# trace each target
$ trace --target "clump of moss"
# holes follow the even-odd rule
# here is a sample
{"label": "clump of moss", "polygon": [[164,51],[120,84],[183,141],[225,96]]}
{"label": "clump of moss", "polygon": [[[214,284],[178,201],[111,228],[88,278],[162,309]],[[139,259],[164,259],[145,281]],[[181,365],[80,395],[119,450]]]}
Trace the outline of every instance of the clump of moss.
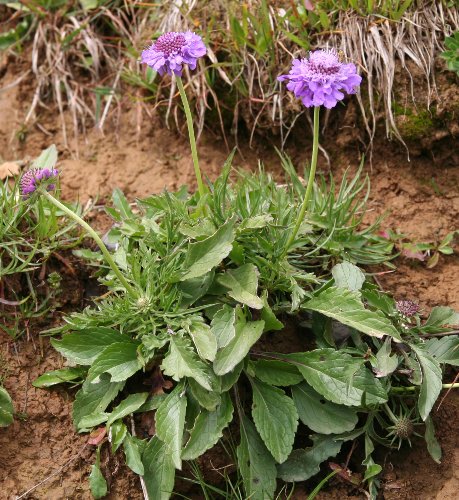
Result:
{"label": "clump of moss", "polygon": [[403,139],[408,140],[418,140],[427,137],[434,132],[434,131],[439,124],[436,116],[435,109],[420,109],[416,110],[408,108],[404,108],[394,103],[394,113],[398,129]]}

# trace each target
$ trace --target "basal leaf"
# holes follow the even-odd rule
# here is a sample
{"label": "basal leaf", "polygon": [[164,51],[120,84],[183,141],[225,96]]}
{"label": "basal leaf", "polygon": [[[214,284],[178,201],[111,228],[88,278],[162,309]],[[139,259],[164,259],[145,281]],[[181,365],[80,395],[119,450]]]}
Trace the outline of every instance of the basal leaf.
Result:
{"label": "basal leaf", "polygon": [[325,315],[368,335],[380,338],[386,335],[398,340],[401,340],[399,333],[388,318],[380,311],[373,311],[365,308],[361,300],[359,292],[348,290],[344,288],[331,287],[324,290],[317,296],[305,303],[304,308],[308,310],[313,310]]}
{"label": "basal leaf", "polygon": [[447,336],[440,338],[430,338],[425,344],[426,350],[440,363],[449,364],[455,366],[459,366],[459,336],[454,335],[452,336]]}
{"label": "basal leaf", "polygon": [[95,500],[100,499],[107,495],[108,489],[106,481],[100,469],[99,464],[93,464],[91,467],[91,472],[89,477],[89,481],[91,492]]}
{"label": "basal leaf", "polygon": [[68,367],[48,372],[47,372],[40,376],[32,382],[32,385],[37,388],[41,388],[50,387],[61,383],[70,382],[84,378],[86,374],[87,370],[81,367]]}
{"label": "basal leaf", "polygon": [[441,447],[436,438],[434,425],[431,416],[427,416],[425,423],[425,439],[427,446],[428,451],[434,461],[439,464],[441,463],[442,453]]}
{"label": "basal leaf", "polygon": [[141,455],[139,447],[139,440],[128,433],[124,437],[123,445],[126,461],[127,466],[135,473],[140,475],[144,475],[144,467],[142,462]]}
{"label": "basal leaf", "polygon": [[187,403],[187,399],[185,394],[183,394],[183,384],[179,384],[175,388],[165,399],[157,410],[155,415],[156,427],[156,435],[166,444],[168,452],[174,464],[175,468],[181,469],[182,463],[181,456],[183,435]]}
{"label": "basal leaf", "polygon": [[287,386],[296,385],[305,379],[294,364],[276,360],[260,360],[252,364],[257,378],[268,384],[276,386]]}
{"label": "basal leaf", "polygon": [[80,422],[83,417],[100,412],[104,412],[111,402],[123,388],[125,382],[112,382],[107,374],[103,374],[98,382],[94,383],[85,382],[82,387],[77,393],[75,399],[73,407],[73,418],[75,426],[80,429]]}
{"label": "basal leaf", "polygon": [[207,409],[209,411],[214,411],[221,402],[221,395],[218,393],[213,391],[209,391],[205,389],[193,379],[189,379],[188,381],[192,394],[203,408]]}
{"label": "basal leaf", "polygon": [[127,434],[127,428],[125,424],[121,421],[117,421],[112,424],[111,429],[111,450],[113,454],[117,451],[119,447],[123,443],[124,439]]}
{"label": "basal leaf", "polygon": [[168,500],[172,494],[174,488],[175,476],[175,469],[173,460],[166,446],[158,437],[154,436],[146,446],[142,454],[142,460],[144,467],[144,480],[150,500]]}
{"label": "basal leaf", "polygon": [[87,381],[92,382],[96,382],[102,373],[110,373],[112,382],[120,382],[126,380],[135,373],[142,368],[142,364],[140,360],[137,356],[137,349],[140,343],[132,341],[126,341],[122,342],[117,342],[105,348],[94,361],[88,372]]}
{"label": "basal leaf", "polygon": [[282,390],[253,379],[251,381],[253,392],[252,414],[255,425],[266,446],[277,462],[281,463],[285,461],[291,452],[298,423],[298,414],[295,406],[291,398],[286,395]]}
{"label": "basal leaf", "polygon": [[246,497],[252,500],[273,500],[276,487],[276,466],[273,458],[265,446],[254,425],[245,415],[241,420],[240,431],[241,439],[240,444],[237,449],[238,466],[243,479],[243,484]]}
{"label": "basal leaf", "polygon": [[321,463],[330,457],[336,456],[339,452],[342,445],[342,441],[335,441],[333,436],[312,435],[311,437],[314,442],[313,446],[309,448],[294,450],[288,459],[283,463],[277,466],[278,477],[287,482],[296,482],[305,481],[319,472]]}
{"label": "basal leaf", "polygon": [[362,360],[332,349],[318,349],[310,352],[282,355],[291,361],[303,375],[308,384],[330,401],[348,406],[355,406],[379,404],[387,401],[388,397],[386,392],[378,379],[374,377],[370,371],[362,366]]}
{"label": "basal leaf", "polygon": [[217,340],[214,333],[208,325],[204,323],[197,322],[193,322],[190,327],[189,330],[190,335],[195,345],[197,351],[200,357],[205,360],[214,361],[217,350]]}
{"label": "basal leaf", "polygon": [[202,410],[198,416],[190,433],[190,437],[182,453],[182,459],[187,460],[195,459],[214,446],[223,435],[223,431],[232,420],[233,408],[229,394],[225,392],[222,396],[220,405],[213,411]]}
{"label": "basal leaf", "polygon": [[6,389],[0,386],[0,427],[5,427],[11,424],[13,421],[14,410],[13,405],[11,398]]}
{"label": "basal leaf", "polygon": [[129,339],[126,335],[122,335],[119,331],[114,330],[110,328],[100,327],[96,327],[74,332],[63,336],[61,340],[50,339],[53,347],[65,357],[74,362],[81,365],[91,365],[100,354],[103,349],[116,342],[124,341]]}
{"label": "basal leaf", "polygon": [[210,378],[207,372],[207,367],[194,352],[189,341],[185,338],[178,335],[171,337],[169,352],[164,359],[161,368],[165,375],[172,377],[174,380],[179,381],[185,377],[189,377],[194,379],[203,387],[208,390],[212,390]]}
{"label": "basal leaf", "polygon": [[257,321],[244,323],[242,322],[237,325],[235,337],[222,349],[218,351],[213,365],[215,373],[218,375],[223,375],[233,370],[235,366],[245,358],[253,344],[259,339],[263,332],[264,325],[264,321]]}
{"label": "basal leaf", "polygon": [[376,362],[373,369],[374,369],[375,374],[378,378],[387,376],[394,372],[398,366],[399,363],[397,355],[391,353],[391,338],[387,336],[384,342],[379,350],[376,355]]}
{"label": "basal leaf", "polygon": [[123,418],[139,409],[145,402],[148,396],[147,392],[139,393],[131,394],[124,399],[117,407],[113,409],[107,421],[107,426],[109,426],[115,421]]}
{"label": "basal leaf", "polygon": [[324,400],[324,398],[305,382],[292,387],[292,396],[298,412],[300,420],[313,431],[322,434],[338,434],[351,431],[355,428],[358,420],[357,412],[351,408]]}
{"label": "basal leaf", "polygon": [[235,334],[236,309],[228,305],[224,305],[213,317],[211,323],[211,328],[217,341],[218,348],[220,349],[224,347],[234,338]]}
{"label": "basal leaf", "polygon": [[252,264],[246,264],[238,268],[226,272],[218,277],[218,282],[228,289],[228,295],[237,301],[250,307],[256,309],[263,309],[263,302],[261,298],[257,296],[258,282],[258,269]]}
{"label": "basal leaf", "polygon": [[228,256],[231,251],[235,235],[234,229],[235,219],[231,219],[222,226],[210,237],[198,242],[190,244],[186,256],[184,267],[185,271],[181,278],[181,281],[187,280],[201,276],[207,273],[219,264],[222,260]]}
{"label": "basal leaf", "polygon": [[419,345],[410,344],[410,346],[415,353],[421,366],[423,378],[418,401],[418,407],[421,418],[425,421],[429,415],[442,389],[442,373],[439,364],[424,348]]}
{"label": "basal leaf", "polygon": [[263,308],[261,312],[261,319],[265,321],[264,332],[274,331],[278,331],[283,329],[284,327],[283,323],[277,319],[274,313],[268,303],[267,296],[267,292],[265,291],[262,296]]}
{"label": "basal leaf", "polygon": [[357,291],[361,289],[363,284],[365,281],[365,276],[359,267],[349,262],[343,262],[334,266],[331,271],[337,287],[344,288],[353,291]]}

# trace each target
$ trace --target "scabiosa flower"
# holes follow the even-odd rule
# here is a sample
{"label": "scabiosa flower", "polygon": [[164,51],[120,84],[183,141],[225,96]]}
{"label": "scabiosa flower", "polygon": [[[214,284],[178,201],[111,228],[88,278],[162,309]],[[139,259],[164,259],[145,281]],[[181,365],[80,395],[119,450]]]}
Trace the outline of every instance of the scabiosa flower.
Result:
{"label": "scabiosa flower", "polygon": [[23,197],[28,197],[35,192],[41,183],[43,183],[49,191],[55,189],[55,183],[49,183],[50,180],[57,179],[58,173],[58,169],[47,169],[34,168],[25,172],[22,177],[20,181],[20,190]]}
{"label": "scabiosa flower", "polygon": [[319,106],[323,105],[327,108],[332,108],[345,97],[343,91],[349,94],[355,93],[361,82],[362,78],[357,73],[356,66],[351,63],[347,64],[340,61],[338,54],[333,50],[318,50],[310,53],[308,58],[293,60],[292,68],[288,74],[279,76],[278,81],[288,81],[287,88],[294,93],[296,97],[301,99],[306,107]]}
{"label": "scabiosa flower", "polygon": [[141,55],[141,62],[146,64],[154,69],[161,75],[165,74],[181,76],[182,72],[182,65],[188,65],[192,71],[196,68],[197,60],[205,55],[207,50],[200,36],[190,31],[185,32],[167,32],[162,35],[149,47],[144,50]]}
{"label": "scabiosa flower", "polygon": [[416,303],[410,300],[400,300],[396,302],[396,310],[403,315],[408,318],[413,316],[420,310],[420,306]]}

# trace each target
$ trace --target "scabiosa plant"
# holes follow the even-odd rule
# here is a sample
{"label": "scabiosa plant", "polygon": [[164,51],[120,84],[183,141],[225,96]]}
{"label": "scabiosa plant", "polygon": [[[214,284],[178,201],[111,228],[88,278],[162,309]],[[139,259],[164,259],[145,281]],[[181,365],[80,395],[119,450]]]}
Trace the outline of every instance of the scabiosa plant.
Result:
{"label": "scabiosa plant", "polygon": [[196,69],[197,60],[206,55],[207,50],[200,36],[190,31],[185,32],[168,32],[163,34],[147,48],[141,53],[141,62],[149,66],[161,75],[168,74],[175,77],[182,101],[186,117],[193,162],[199,193],[202,198],[206,191],[203,181],[199,165],[196,142],[191,111],[181,77],[183,66],[187,66],[192,70]]}
{"label": "scabiosa plant", "polygon": [[20,181],[20,191],[23,197],[27,198],[33,194],[40,186],[46,187],[47,191],[51,191],[55,189],[55,182],[58,176],[58,170],[53,168],[52,169],[46,168],[32,168],[24,173]]}
{"label": "scabiosa plant", "polygon": [[356,65],[349,63],[343,63],[335,50],[318,50],[309,53],[309,58],[293,60],[292,67],[289,73],[278,77],[279,82],[288,81],[287,88],[294,93],[295,97],[299,98],[306,107],[314,107],[313,149],[308,182],[303,202],[294,228],[287,243],[284,254],[288,251],[297,234],[305,215],[311,194],[316,170],[319,141],[319,114],[320,106],[324,106],[329,109],[335,107],[338,102],[344,98],[344,92],[351,95],[357,91],[362,79],[357,73]]}

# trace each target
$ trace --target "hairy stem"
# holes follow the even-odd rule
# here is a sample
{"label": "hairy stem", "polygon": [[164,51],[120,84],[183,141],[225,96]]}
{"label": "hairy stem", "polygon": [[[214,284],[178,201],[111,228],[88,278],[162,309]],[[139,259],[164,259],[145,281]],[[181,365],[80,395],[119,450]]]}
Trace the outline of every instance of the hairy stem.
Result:
{"label": "hairy stem", "polygon": [[296,237],[305,215],[312,193],[316,170],[319,144],[319,117],[320,107],[316,106],[314,109],[314,117],[313,140],[313,148],[310,169],[308,181],[303,201],[293,230],[290,236],[283,252],[282,257],[286,255],[289,249]]}
{"label": "hairy stem", "polygon": [[187,124],[190,144],[195,174],[198,186],[198,189],[200,197],[203,197],[206,191],[206,189],[202,179],[201,169],[200,171],[197,149],[196,142],[194,131],[193,120],[192,115],[189,104],[183,84],[181,77],[177,76],[176,77],[177,84],[184,108]]}
{"label": "hairy stem", "polygon": [[44,196],[55,206],[65,213],[76,222],[92,237],[99,247],[107,263],[126,290],[132,297],[137,298],[137,294],[133,287],[128,282],[114,261],[106,246],[94,229],[79,216],[63,204],[48,192],[48,191],[40,189],[40,193]]}

